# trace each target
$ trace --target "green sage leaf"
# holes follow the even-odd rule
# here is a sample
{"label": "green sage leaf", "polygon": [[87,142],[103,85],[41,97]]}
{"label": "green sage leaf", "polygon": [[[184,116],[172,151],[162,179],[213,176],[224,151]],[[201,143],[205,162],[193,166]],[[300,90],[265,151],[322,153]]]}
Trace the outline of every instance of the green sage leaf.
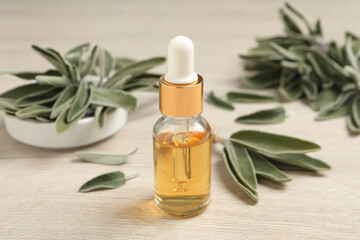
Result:
{"label": "green sage leaf", "polygon": [[85,161],[99,164],[112,165],[120,165],[124,163],[130,155],[132,155],[137,151],[137,147],[136,149],[128,153],[124,154],[103,153],[97,152],[75,152],[75,155],[81,159]]}
{"label": "green sage leaf", "polygon": [[108,51],[104,49],[100,49],[99,52],[99,58],[100,72],[100,76],[104,78],[105,77],[107,77],[110,73],[114,66],[114,60],[112,56]]}
{"label": "green sage leaf", "polygon": [[79,116],[87,109],[90,104],[92,92],[91,88],[89,88],[87,83],[83,81],[81,81],[73,101],[71,104],[67,117],[67,122],[71,122],[77,118]]}
{"label": "green sage leaf", "polygon": [[68,107],[64,109],[56,119],[55,122],[55,129],[57,133],[62,133],[69,129],[69,128],[84,116],[85,116],[86,112],[87,112],[86,110],[83,112],[77,117],[71,121],[69,121],[67,120],[67,116],[69,112],[69,105]]}
{"label": "green sage leaf", "polygon": [[36,76],[40,75],[57,76],[61,76],[61,73],[55,70],[48,70],[44,72],[39,72],[21,71],[0,71],[0,75],[5,74],[9,74],[18,77],[22,79],[31,80],[35,79]]}
{"label": "green sage leaf", "polygon": [[230,140],[234,142],[237,142],[250,148],[262,151],[268,153],[272,154],[295,153],[304,153],[316,151],[320,150],[321,148],[318,144],[308,141],[292,137],[270,133],[257,131],[253,130],[243,130],[235,133],[231,135]]}
{"label": "green sage leaf", "polygon": [[58,97],[60,93],[61,89],[57,88],[50,88],[52,89],[48,89],[47,91],[40,94],[34,95],[34,93],[28,95],[22,98],[19,98],[15,103],[15,107],[21,108],[26,107],[37,104],[39,105],[42,104],[54,102]]}
{"label": "green sage leaf", "polygon": [[351,107],[351,116],[356,126],[360,126],[360,95],[355,95],[357,96],[353,99]]}
{"label": "green sage leaf", "polygon": [[283,122],[285,119],[285,109],[282,107],[278,107],[276,108],[258,111],[250,114],[241,116],[239,117],[235,120],[236,122],[252,124],[271,124]]}
{"label": "green sage leaf", "polygon": [[123,68],[131,64],[135,63],[135,60],[134,60],[130,58],[115,58],[115,69],[118,69]]}
{"label": "green sage leaf", "polygon": [[91,43],[83,43],[85,44],[81,44],[69,50],[65,55],[65,59],[66,59],[70,62],[77,65],[79,62],[82,56],[85,52],[89,50],[90,44]]}
{"label": "green sage leaf", "polygon": [[333,103],[329,105],[328,105],[322,109],[321,109],[316,118],[316,120],[320,121],[321,120],[326,120],[335,118],[340,117],[346,115],[350,112],[351,108],[351,104],[349,103],[347,103],[342,106],[338,108],[334,108],[334,104]]}
{"label": "green sage leaf", "polygon": [[321,171],[322,170],[330,170],[331,168],[328,164],[318,159],[313,158],[304,154],[279,154],[277,155],[266,153],[263,154],[273,160],[281,162],[292,165],[297,166],[311,170]]}
{"label": "green sage leaf", "polygon": [[258,202],[259,198],[258,194],[257,192],[250,189],[245,186],[235,173],[235,171],[233,167],[227,152],[226,148],[223,148],[223,157],[225,162],[226,168],[227,166],[228,171],[235,182],[244,193],[245,194],[251,199],[256,202]]}
{"label": "green sage leaf", "polygon": [[260,89],[261,88],[266,88],[271,87],[279,83],[280,79],[281,70],[280,70],[276,68],[274,69],[266,70],[259,73],[255,75],[248,77],[242,78],[243,83],[248,87]]}
{"label": "green sage leaf", "polygon": [[99,46],[95,45],[92,50],[88,59],[82,68],[80,72],[80,77],[82,78],[88,74],[90,72],[94,65],[97,57],[98,51],[98,47]]}
{"label": "green sage leaf", "polygon": [[133,111],[136,109],[137,105],[137,98],[132,95],[121,90],[116,89],[98,88],[94,88],[93,91],[93,95],[91,99],[91,103],[96,105],[103,106],[118,108],[124,108],[124,109],[129,111]]}
{"label": "green sage leaf", "polygon": [[109,88],[120,88],[125,85],[129,78],[130,80],[129,75],[134,75],[142,73],[165,62],[165,58],[163,57],[157,57],[138,62],[133,63],[121,68],[117,71],[115,73],[103,86]]}
{"label": "green sage leaf", "polygon": [[17,111],[15,114],[18,118],[24,118],[22,119],[28,118],[32,118],[45,113],[49,113],[51,112],[51,108],[44,106],[35,104]]}
{"label": "green sage leaf", "polygon": [[65,87],[72,83],[66,78],[59,76],[58,76],[39,75],[35,77],[36,81],[41,85],[49,85],[57,87]]}
{"label": "green sage leaf", "polygon": [[233,173],[238,177],[242,183],[243,184],[252,191],[256,191],[257,187],[257,182],[254,167],[250,156],[246,148],[240,144],[235,142],[227,141],[225,145],[228,156],[234,171]]}
{"label": "green sage leaf", "polygon": [[293,179],[287,175],[282,171],[280,170],[274,165],[266,158],[262,155],[256,152],[252,151],[250,151],[250,155],[254,165],[256,173],[256,175],[269,179],[273,181],[282,183],[283,182],[291,181]]}
{"label": "green sage leaf", "polygon": [[69,85],[63,90],[57,99],[52,107],[52,112],[51,110],[50,118],[53,119],[57,117],[64,109],[69,107],[71,104],[74,98],[74,96],[77,91],[77,87],[74,85]]}
{"label": "green sage leaf", "polygon": [[215,95],[213,91],[211,91],[207,96],[206,101],[218,107],[228,110],[234,110],[234,107],[231,102],[229,102],[220,98]]}
{"label": "green sage leaf", "polygon": [[98,176],[88,181],[80,187],[79,192],[87,192],[99,189],[113,189],[118,188],[126,184],[127,179],[126,181],[125,175],[123,172],[119,171],[114,171],[116,172],[111,172],[104,174]]}
{"label": "green sage leaf", "polygon": [[358,125],[354,118],[353,114],[350,114],[350,116],[348,116],[347,122],[347,126],[350,132],[353,133],[360,133],[360,125]]}
{"label": "green sage leaf", "polygon": [[333,88],[326,88],[328,89],[323,89],[319,94],[316,99],[315,99],[310,102],[310,106],[315,110],[319,110],[322,109],[329,104],[335,101],[338,95],[338,91]]}

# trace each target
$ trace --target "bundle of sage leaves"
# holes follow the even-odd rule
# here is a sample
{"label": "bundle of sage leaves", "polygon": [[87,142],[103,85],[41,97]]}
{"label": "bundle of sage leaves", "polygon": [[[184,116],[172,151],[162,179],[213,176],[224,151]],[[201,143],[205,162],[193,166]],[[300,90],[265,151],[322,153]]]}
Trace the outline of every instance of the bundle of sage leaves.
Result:
{"label": "bundle of sage leaves", "polygon": [[239,56],[244,60],[244,69],[256,73],[252,76],[243,78],[244,84],[249,87],[258,89],[272,87],[277,87],[280,94],[287,101],[292,101],[298,99],[304,99],[314,110],[319,111],[316,120],[324,120],[348,115],[347,126],[351,133],[360,133],[360,69],[359,60],[360,38],[349,31],[345,35],[345,44],[340,44],[335,41],[327,41],[323,36],[323,32],[320,20],[308,16],[289,3],[285,3],[284,7],[280,9],[279,13],[284,26],[285,34],[257,39],[257,46],[249,50],[248,54]]}
{"label": "bundle of sage leaves", "polygon": [[149,73],[147,71],[165,62],[165,57],[157,57],[141,61],[137,61],[127,58],[117,58],[112,56],[109,51],[97,46],[90,48],[90,43],[85,43],[71,49],[63,55],[51,48],[43,48],[33,45],[32,49],[43,57],[54,67],[44,72],[10,71],[1,71],[0,74],[10,74],[26,80],[30,80],[30,83],[12,89],[0,95],[0,108],[6,115],[23,119],[31,119],[42,122],[55,122],[55,128],[58,133],[64,132],[79,119],[94,116],[99,127],[103,128],[105,116],[116,108],[122,108],[128,111],[134,111],[137,106],[137,99],[130,92],[135,90],[156,91],[158,87],[158,81],[160,74]]}
{"label": "bundle of sage leaves", "polygon": [[244,193],[255,202],[258,202],[259,196],[257,190],[258,183],[257,179],[260,177],[265,178],[278,183],[284,183],[293,179],[281,170],[301,170],[314,171],[331,170],[330,166],[321,160],[308,156],[307,153],[317,151],[321,149],[319,145],[309,141],[282,135],[252,130],[244,130],[233,133],[227,140],[216,136],[214,138],[216,142],[220,143],[224,146],[223,151],[223,157],[228,170],[233,179]]}

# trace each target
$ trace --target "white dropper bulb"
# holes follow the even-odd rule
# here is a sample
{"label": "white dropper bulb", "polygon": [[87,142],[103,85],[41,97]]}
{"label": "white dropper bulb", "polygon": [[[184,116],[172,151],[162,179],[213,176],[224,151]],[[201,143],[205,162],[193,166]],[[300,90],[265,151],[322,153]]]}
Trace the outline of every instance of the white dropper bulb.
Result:
{"label": "white dropper bulb", "polygon": [[194,71],[194,46],[192,41],[188,37],[182,36],[175,36],[170,42],[168,46],[168,71],[165,75],[165,81],[176,84],[186,84],[194,82],[198,79],[198,75]]}

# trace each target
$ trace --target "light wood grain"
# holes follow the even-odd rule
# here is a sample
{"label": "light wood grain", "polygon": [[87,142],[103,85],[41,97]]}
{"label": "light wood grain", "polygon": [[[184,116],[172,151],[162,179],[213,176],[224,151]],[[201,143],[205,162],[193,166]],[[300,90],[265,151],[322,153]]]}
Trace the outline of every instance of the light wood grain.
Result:
{"label": "light wood grain", "polygon": [[[283,186],[262,180],[259,188],[260,202],[254,205],[246,198],[232,181],[226,170],[218,146],[213,149],[212,203],[206,212],[193,218],[180,219],[169,216],[159,211],[153,202],[153,171],[151,135],[153,125],[159,117],[157,95],[152,93],[137,93],[141,103],[137,112],[131,113],[126,127],[110,139],[80,150],[123,151],[139,146],[139,150],[126,164],[118,167],[106,166],[77,162],[72,150],[60,151],[43,150],[24,145],[12,139],[5,130],[3,119],[0,120],[0,239],[360,239],[360,137],[350,137],[345,128],[345,120],[341,118],[324,122],[314,122],[315,113],[302,102],[286,103],[284,107],[293,114],[282,124],[263,126],[249,126],[232,122],[237,116],[259,109],[276,106],[276,103],[256,104],[238,104],[235,111],[226,111],[205,104],[204,115],[215,130],[225,137],[236,130],[251,128],[310,139],[321,144],[323,150],[312,155],[331,163],[333,168],[331,172],[317,173],[288,172],[295,179]],[[266,36],[282,30],[276,11],[283,1],[144,1],[2,1],[0,3],[0,69],[41,70],[48,64],[30,50],[30,44],[35,43],[42,46],[50,46],[63,51],[79,43],[90,41],[105,47],[119,56],[130,56],[141,59],[157,55],[166,55],[167,43],[173,36],[181,34],[191,37],[196,45],[196,69],[205,79],[205,91],[214,90],[221,94],[240,85],[239,80],[243,74],[237,54],[254,45],[255,36]],[[352,0],[344,1],[296,1],[300,7],[321,18],[327,37],[342,40],[344,30],[359,31],[359,17],[360,1]],[[119,169],[126,173],[139,172],[141,177],[129,181],[127,185],[117,190],[81,194],[77,192],[78,187],[88,179],[102,173]],[[22,83],[21,80],[8,76],[0,76],[0,92]],[[163,65],[158,71],[166,71]]]}

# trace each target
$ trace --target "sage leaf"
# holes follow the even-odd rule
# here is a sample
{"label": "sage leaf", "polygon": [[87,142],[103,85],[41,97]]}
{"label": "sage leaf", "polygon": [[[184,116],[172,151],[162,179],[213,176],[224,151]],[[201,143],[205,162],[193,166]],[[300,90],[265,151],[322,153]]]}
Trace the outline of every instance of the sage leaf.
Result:
{"label": "sage leaf", "polygon": [[272,160],[270,162],[278,168],[282,170],[286,170],[303,171],[315,171],[313,170],[312,170],[305,168],[289,164],[288,164],[281,162],[275,161],[270,159],[268,160]]}
{"label": "sage leaf", "polygon": [[85,161],[99,164],[112,165],[120,165],[124,163],[130,155],[133,155],[137,150],[137,148],[132,151],[128,153],[124,154],[103,153],[97,152],[75,152],[75,155],[81,159]]}
{"label": "sage leaf", "polygon": [[15,106],[15,100],[10,98],[0,97],[0,109],[1,111],[5,111],[7,109],[14,109],[12,110],[16,111]]}
{"label": "sage leaf", "polygon": [[283,107],[278,107],[276,108],[258,111],[250,114],[241,116],[236,119],[235,121],[237,122],[251,124],[271,124],[283,122],[285,119],[285,111]]}
{"label": "sage leaf", "polygon": [[21,108],[26,107],[37,104],[39,105],[42,104],[54,102],[58,97],[60,93],[61,89],[57,88],[50,88],[52,89],[48,89],[47,91],[40,94],[36,95],[33,93],[26,96],[17,100],[15,103],[15,107]]}
{"label": "sage leaf", "polygon": [[265,153],[263,154],[273,160],[281,162],[288,164],[297,166],[311,170],[319,171],[324,170],[330,170],[331,168],[328,164],[318,159],[313,158],[304,154],[277,154],[277,155]]}
{"label": "sage leaf", "polygon": [[272,48],[276,51],[286,59],[294,61],[298,60],[297,59],[297,57],[292,53],[286,49],[277,44],[273,42],[272,42],[269,44],[271,48]]}
{"label": "sage leaf", "polygon": [[65,59],[66,59],[70,62],[77,65],[79,62],[81,58],[84,53],[85,52],[89,50],[90,44],[91,43],[83,43],[85,44],[81,44],[69,50],[65,55]]}
{"label": "sage leaf", "polygon": [[93,67],[95,63],[97,57],[98,51],[98,47],[96,44],[93,48],[89,57],[85,64],[82,68],[80,72],[80,77],[82,78],[88,74]]}
{"label": "sage leaf", "polygon": [[255,191],[253,191],[245,186],[238,177],[235,173],[235,171],[233,167],[227,152],[226,148],[223,148],[223,157],[225,162],[226,168],[227,166],[228,171],[235,182],[244,193],[245,194],[251,199],[256,202],[258,202],[259,198],[258,193]]}
{"label": "sage leaf", "polygon": [[74,85],[69,85],[63,90],[56,101],[52,107],[52,112],[51,110],[50,118],[53,119],[57,117],[65,108],[69,107],[72,102],[74,98],[74,96],[77,91],[77,87]]}
{"label": "sage leaf", "polygon": [[360,133],[360,125],[357,124],[352,113],[351,115],[350,113],[350,117],[349,115],[347,121],[347,126],[350,132],[355,133]]}
{"label": "sage leaf", "polygon": [[320,121],[322,120],[326,120],[339,117],[346,115],[350,112],[351,106],[350,102],[338,108],[335,108],[334,110],[334,104],[331,104],[321,109],[316,118],[316,120]]}
{"label": "sage leaf", "polygon": [[89,192],[94,190],[103,189],[113,189],[118,188],[126,184],[127,180],[124,173],[120,171],[114,171],[116,172],[111,172],[97,176],[97,177],[91,179],[84,184],[80,187],[79,192]]}
{"label": "sage leaf", "polygon": [[88,107],[90,104],[92,92],[91,88],[89,89],[87,85],[88,84],[83,81],[81,81],[73,101],[70,107],[69,111],[67,115],[67,122],[71,122],[84,112]]}
{"label": "sage leaf", "polygon": [[97,105],[110,107],[119,108],[123,108],[128,111],[133,111],[136,109],[137,105],[137,99],[132,95],[121,90],[116,89],[100,88],[94,88],[93,91],[93,95],[91,99],[91,103]]}
{"label": "sage leaf", "polygon": [[57,87],[65,87],[72,83],[66,78],[59,76],[51,76],[43,75],[39,75],[35,77],[36,81],[41,85],[49,85]]}
{"label": "sage leaf", "polygon": [[359,69],[359,66],[358,61],[353,51],[352,44],[352,39],[349,35],[348,37],[347,35],[345,45],[345,50],[347,63],[353,67],[353,68],[358,69]]}
{"label": "sage leaf", "polygon": [[322,109],[330,103],[334,102],[336,99],[338,95],[338,92],[333,88],[326,88],[328,89],[323,89],[319,94],[316,99],[315,99],[310,102],[310,106],[315,110],[319,110]]}
{"label": "sage leaf", "polygon": [[283,11],[283,9],[280,9],[280,16],[283,22],[286,27],[287,28],[292,31],[297,33],[301,33],[301,30],[297,24],[292,20],[290,16]]}
{"label": "sage leaf", "polygon": [[142,73],[148,70],[165,62],[165,58],[163,57],[156,57],[150,59],[133,63],[121,68],[117,71],[114,74],[103,86],[109,88],[120,88],[124,85],[125,85],[128,78],[124,78],[129,75],[134,75]]}
{"label": "sage leaf", "polygon": [[18,77],[22,79],[31,80],[35,79],[36,76],[39,75],[59,76],[62,74],[55,70],[48,70],[44,72],[39,72],[21,71],[0,71],[0,75],[5,74],[9,74]]}
{"label": "sage leaf", "polygon": [[356,126],[360,126],[360,95],[357,95],[353,100],[352,102],[351,117],[353,120]]}
{"label": "sage leaf", "polygon": [[102,78],[107,77],[110,73],[114,66],[114,60],[112,56],[108,51],[104,49],[100,49],[99,54],[100,75]]}
{"label": "sage leaf", "polygon": [[40,116],[35,116],[35,119],[38,121],[46,123],[52,122],[52,120],[48,118]]}
{"label": "sage leaf", "polygon": [[218,107],[229,110],[234,110],[234,107],[231,102],[229,102],[220,98],[215,95],[213,91],[211,91],[207,96],[206,101]]}
{"label": "sage leaf", "polygon": [[250,77],[248,77],[242,78],[243,83],[247,86],[253,88],[259,89],[260,88],[266,88],[271,87],[279,83],[281,71],[279,69],[275,68],[275,69],[266,70],[259,73]]}
{"label": "sage leaf", "polygon": [[69,121],[68,122],[67,117],[69,110],[68,106],[67,108],[64,109],[56,119],[55,122],[55,129],[57,133],[62,133],[69,129],[69,128],[85,115],[87,111],[82,112],[80,115],[71,121]]}
{"label": "sage leaf", "polygon": [[1,94],[0,97],[18,100],[25,97],[30,97],[40,95],[49,91],[53,89],[53,87],[52,86],[40,85],[36,83],[32,83],[34,84],[28,84],[17,87],[9,90],[4,93]]}
{"label": "sage leaf", "polygon": [[225,145],[229,160],[232,166],[234,171],[233,172],[242,183],[244,185],[252,191],[256,191],[257,187],[257,182],[254,167],[250,156],[246,148],[240,144],[235,142],[227,141]]}
{"label": "sage leaf", "polygon": [[128,58],[115,58],[115,69],[118,69],[123,68],[131,64],[135,63],[135,60]]}
{"label": "sage leaf", "polygon": [[285,7],[295,14],[296,15],[301,19],[303,20],[307,27],[310,33],[315,34],[317,33],[321,35],[319,30],[315,21],[308,16],[303,13],[300,11],[295,7],[291,4],[287,2],[285,2]]}
{"label": "sage leaf", "polygon": [[63,74],[68,77],[70,77],[70,75],[68,71],[64,65],[58,58],[58,57],[53,54],[55,53],[50,52],[47,50],[35,45],[32,45],[32,49],[34,50],[42,56],[49,62],[58,70]]}
{"label": "sage leaf", "polygon": [[105,115],[108,108],[105,108],[101,106],[97,106],[99,107],[96,107],[94,115],[97,124],[100,129],[103,128]]}
{"label": "sage leaf", "polygon": [[51,112],[51,108],[44,106],[35,104],[25,108],[19,110],[14,114],[19,118],[23,118],[23,119],[27,118],[31,118],[36,117],[39,115],[46,113],[50,113]]}
{"label": "sage leaf", "polygon": [[261,176],[263,177],[279,183],[290,181],[293,179],[287,175],[282,171],[280,170],[274,165],[266,158],[262,155],[256,152],[252,151],[250,151],[250,155],[255,168],[256,175]]}
{"label": "sage leaf", "polygon": [[253,149],[272,154],[295,153],[304,153],[316,151],[320,150],[321,148],[318,144],[308,141],[292,137],[270,133],[252,130],[242,130],[235,133],[231,135],[230,140],[234,142],[237,142],[252,149]]}
{"label": "sage leaf", "polygon": [[252,93],[240,92],[232,92],[232,91],[227,93],[227,97],[230,101],[235,102],[242,102],[246,103],[255,102],[272,102],[277,100],[276,97],[272,96],[256,94]]}

